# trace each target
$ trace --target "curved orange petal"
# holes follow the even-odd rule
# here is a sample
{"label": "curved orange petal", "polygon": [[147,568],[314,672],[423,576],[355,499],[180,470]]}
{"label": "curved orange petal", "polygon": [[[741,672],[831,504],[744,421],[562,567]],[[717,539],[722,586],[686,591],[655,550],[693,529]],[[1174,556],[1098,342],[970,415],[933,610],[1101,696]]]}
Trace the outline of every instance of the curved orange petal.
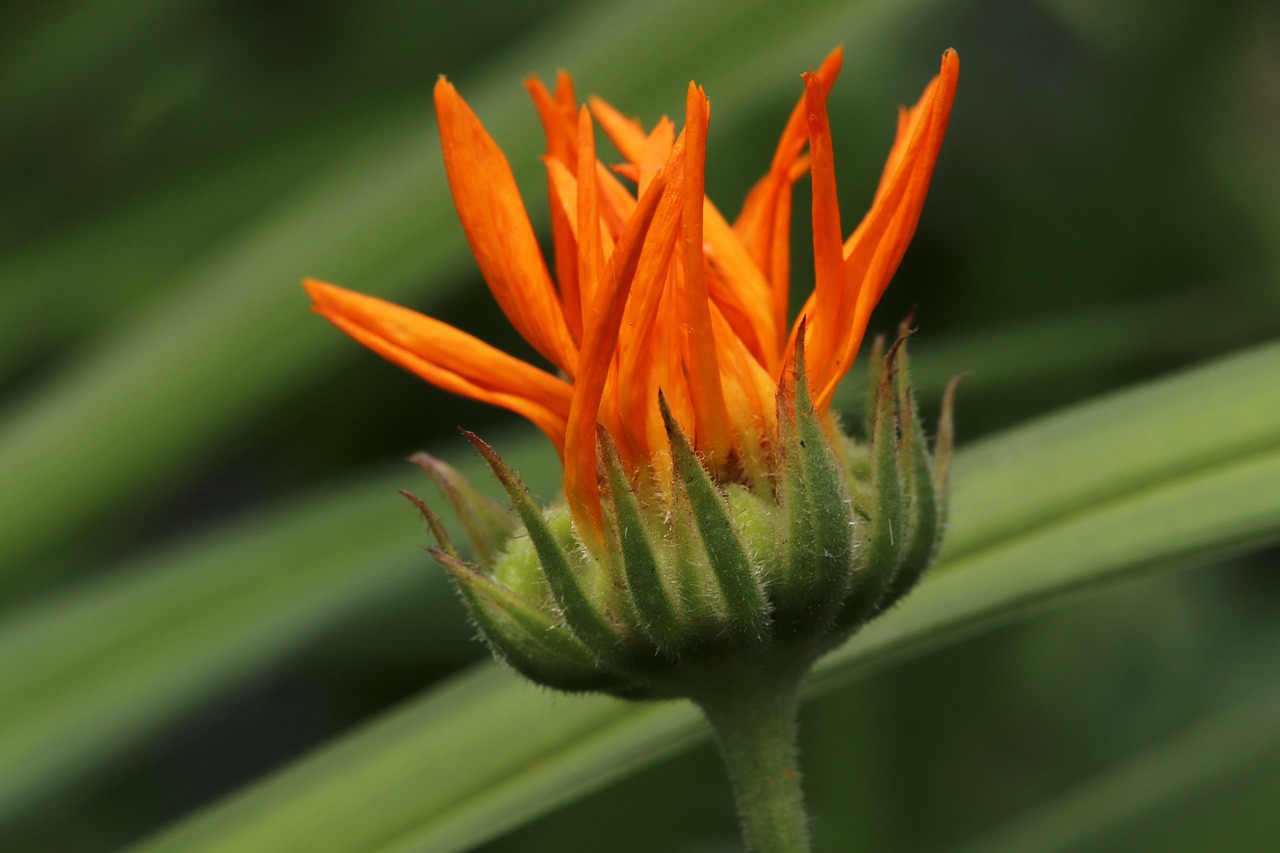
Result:
{"label": "curved orange petal", "polygon": [[573,376],[577,368],[577,349],[567,326],[560,303],[507,160],[477,118],[448,81],[441,77],[435,88],[435,101],[445,166],[458,215],[481,272],[499,304],[518,332],[539,352],[560,369]]}
{"label": "curved orange petal", "polygon": [[707,258],[719,275],[710,277],[710,298],[726,313],[736,334],[743,340],[758,362],[772,372],[779,358],[774,344],[777,334],[769,283],[748,253],[737,234],[709,200],[705,200],[703,210],[703,233]]}
{"label": "curved orange petal", "polygon": [[713,305],[712,322],[717,334],[725,397],[732,415],[732,425],[739,464],[752,473],[753,478],[767,477],[769,468],[766,463],[769,442],[776,431],[776,399],[777,383],[729,327],[729,320]]}
{"label": "curved orange petal", "polygon": [[588,100],[588,105],[596,120],[624,159],[633,164],[643,163],[646,135],[640,123],[635,119],[625,116],[601,98],[592,95]]}
{"label": "curved orange petal", "polygon": [[[576,246],[579,226],[579,213],[577,205],[578,191],[578,180],[561,161],[548,159],[544,161],[547,170],[551,189],[550,198],[553,208],[559,210],[564,217]],[[600,240],[605,260],[612,253],[614,243],[609,229],[602,227],[600,231]],[[602,226],[620,213],[610,209],[610,199],[601,198],[605,204],[601,206]],[[577,259],[575,254],[575,277]],[[603,188],[597,185],[598,190]]]}
{"label": "curved orange petal", "polygon": [[[593,306],[595,292],[599,285],[599,279],[604,263],[604,254],[601,241],[599,194],[597,188],[597,177],[594,130],[589,111],[583,106],[578,115],[577,187],[576,191],[578,262],[578,277],[582,291],[581,296],[583,306]],[[589,325],[590,319],[583,317],[583,329]]]}
{"label": "curved orange petal", "polygon": [[[792,204],[792,186],[808,169],[808,159],[801,156],[808,139],[804,94],[793,109],[778,142],[769,171],[750,191],[734,226],[750,256],[768,280],[772,296],[770,306],[774,319],[773,362],[779,362],[786,342],[790,278],[790,224]],[[842,67],[843,49],[837,46],[824,60],[815,73],[822,82],[824,91],[829,94]]]}
{"label": "curved orange petal", "polygon": [[557,74],[556,94],[550,92],[538,77],[531,76],[525,80],[525,86],[532,100],[547,139],[547,156],[562,161],[571,169],[576,168],[576,106],[571,78],[563,72]]}
{"label": "curved orange petal", "polygon": [[447,392],[507,408],[527,418],[545,432],[563,455],[572,391],[567,382],[507,354],[451,326],[405,308],[309,278],[303,284],[313,302],[314,310],[356,341]]}
{"label": "curved orange petal", "polygon": [[675,134],[674,125],[668,118],[663,116],[644,140],[640,159],[635,164],[637,170],[636,181],[639,193],[643,193],[657,172],[669,161],[674,145]]}
{"label": "curved orange petal", "polygon": [[716,341],[711,321],[703,238],[706,138],[710,107],[702,89],[691,82],[686,98],[685,152],[682,187],[684,201],[682,216],[684,287],[690,360],[686,367],[690,375],[690,387],[697,427],[695,445],[713,465],[728,458],[733,445],[733,438],[722,386]]}
{"label": "curved orange petal", "polygon": [[[916,106],[899,122],[900,132],[889,158],[891,173],[883,180],[871,209],[845,246],[844,297],[832,315],[842,342],[827,361],[815,403],[822,410],[829,406],[837,384],[850,367],[866,329],[870,314],[896,271],[917,226],[948,122],[958,80],[959,60],[955,52],[949,49],[943,56],[940,74],[931,82]],[[821,316],[825,309],[820,300],[815,312]]]}
{"label": "curved orange petal", "polygon": [[[563,71],[557,75],[556,94],[552,95],[537,77],[526,78],[525,86],[530,95],[540,119],[547,141],[545,158],[548,163],[558,162],[575,169],[576,155],[572,119],[575,97],[571,78]],[[580,344],[582,331],[577,264],[577,245],[562,207],[552,203],[549,213],[554,258],[555,278],[558,284],[563,314],[575,344]],[[554,197],[554,179],[548,174],[548,195]]]}
{"label": "curved orange petal", "polygon": [[815,276],[814,298],[816,302],[813,316],[809,318],[809,331],[805,352],[811,357],[809,372],[812,377],[830,359],[837,346],[837,325],[844,283],[843,237],[839,212],[831,134],[826,105],[826,93],[821,81],[814,73],[805,74],[805,98],[807,113],[812,183],[812,218]]}
{"label": "curved orange petal", "polygon": [[[624,431],[619,446],[626,444],[636,458],[652,457],[655,450],[665,445],[665,431],[657,404],[658,392],[667,378],[663,369],[664,362],[679,360],[671,354],[680,350],[663,350],[660,309],[672,278],[672,265],[684,200],[678,192],[668,192],[663,195],[643,247],[630,297],[624,312],[618,343],[620,386],[618,390],[619,417]],[[682,179],[682,157],[672,158],[667,179],[676,187]]]}
{"label": "curved orange petal", "polygon": [[584,538],[599,546],[602,536],[600,500],[596,472],[597,424],[607,378],[614,360],[623,313],[636,273],[644,240],[666,186],[666,176],[660,174],[638,203],[635,213],[624,230],[600,280],[592,302],[590,320],[585,324],[580,373],[575,379],[565,439],[565,493],[573,515]]}

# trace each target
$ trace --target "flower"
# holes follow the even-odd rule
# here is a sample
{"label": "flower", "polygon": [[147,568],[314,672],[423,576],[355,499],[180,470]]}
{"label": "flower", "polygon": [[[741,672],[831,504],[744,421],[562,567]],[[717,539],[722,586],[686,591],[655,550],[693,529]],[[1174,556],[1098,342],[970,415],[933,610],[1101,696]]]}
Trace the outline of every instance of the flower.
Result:
{"label": "flower", "polygon": [[[871,312],[896,270],[916,227],[948,120],[958,76],[958,57],[950,50],[916,106],[900,111],[897,133],[870,210],[846,240],[841,223],[826,100],[842,63],[840,48],[804,77],[804,94],[791,113],[766,174],[751,190],[732,224],[703,194],[710,107],[702,88],[689,84],[681,134],[666,117],[649,131],[597,98],[580,108],[570,78],[562,72],[552,92],[534,77],[526,82],[545,133],[554,275],[546,263],[508,163],[471,109],[443,77],[434,89],[445,167],[459,218],[486,283],[517,331],[553,366],[554,372],[521,361],[449,325],[401,307],[309,278],[305,283],[317,312],[360,343],[447,391],[508,408],[532,421],[549,437],[563,458],[565,494],[577,528],[593,551],[604,541],[597,427],[604,429],[630,482],[661,489],[671,467],[671,426],[683,435],[716,484],[769,482],[778,465],[778,389],[803,348],[814,411],[829,433],[832,396],[860,347]],[[811,173],[815,284],[798,319],[788,323],[790,222],[793,184]],[[596,158],[595,125],[599,125],[626,161],[610,170]]]}
{"label": "flower", "polygon": [[[569,76],[561,74],[552,93],[536,78],[526,83],[544,127],[555,275],[547,267],[506,159],[473,113],[443,77],[434,89],[445,165],[460,221],[486,282],[511,323],[557,372],[530,365],[428,316],[316,281],[305,282],[317,311],[364,345],[448,391],[507,407],[540,426],[563,456],[566,501],[543,509],[488,444],[469,434],[511,498],[516,518],[484,497],[444,463],[424,454],[415,457],[451,502],[472,549],[467,562],[427,503],[412,496],[438,541],[432,555],[453,577],[473,619],[498,659],[538,684],[568,691],[597,691],[631,699],[686,697],[701,707],[720,741],[751,850],[808,850],[795,743],[799,684],[815,660],[910,592],[936,554],[946,519],[953,384],[946,390],[935,448],[928,449],[909,383],[905,322],[892,346],[874,346],[865,444],[841,434],[830,411],[833,394],[859,349],[870,316],[913,236],[947,124],[957,81],[958,59],[951,50],[916,106],[900,112],[897,134],[869,212],[847,240],[840,221],[826,99],[842,62],[839,48],[804,78],[805,92],[789,118],[770,166],[731,225],[704,195],[709,103],[701,87],[689,84],[682,133],[665,117],[650,132],[597,98],[579,108]],[[815,285],[795,323],[788,325],[789,235],[793,184],[811,173]],[[611,171],[596,158],[597,122],[626,161]]]}

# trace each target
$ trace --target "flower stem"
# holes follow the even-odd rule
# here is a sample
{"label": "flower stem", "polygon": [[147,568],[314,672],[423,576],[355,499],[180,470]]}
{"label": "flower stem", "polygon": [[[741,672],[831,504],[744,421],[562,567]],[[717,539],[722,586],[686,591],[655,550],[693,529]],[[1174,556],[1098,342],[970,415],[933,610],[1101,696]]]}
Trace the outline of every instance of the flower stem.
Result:
{"label": "flower stem", "polygon": [[798,763],[797,722],[799,675],[790,674],[772,679],[757,671],[748,678],[716,683],[716,690],[707,690],[695,697],[714,729],[731,782],[746,844],[751,853],[808,853],[810,849],[808,820],[804,805]]}

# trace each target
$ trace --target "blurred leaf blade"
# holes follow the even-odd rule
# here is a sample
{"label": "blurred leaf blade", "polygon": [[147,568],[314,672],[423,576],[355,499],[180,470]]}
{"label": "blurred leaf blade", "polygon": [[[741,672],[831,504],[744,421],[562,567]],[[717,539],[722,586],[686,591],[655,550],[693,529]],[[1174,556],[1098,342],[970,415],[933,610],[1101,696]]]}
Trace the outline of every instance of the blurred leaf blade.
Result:
{"label": "blurred leaf blade", "polygon": [[[1196,809],[1198,802],[1208,798],[1212,808],[1221,808],[1219,787],[1251,782],[1259,769],[1272,769],[1280,752],[1280,716],[1275,710],[1280,699],[1273,687],[1236,700],[1194,726],[1055,799],[1044,803],[1033,812],[989,833],[964,849],[974,851],[1021,851],[1033,848],[1045,851],[1092,849],[1134,849],[1134,822],[1192,824],[1196,819],[1170,810]],[[1141,848],[1168,850],[1173,839],[1158,830],[1159,846],[1148,843]],[[1181,849],[1205,849],[1181,845]]]}
{"label": "blurred leaf blade", "polygon": [[[0,627],[0,768],[0,827],[20,817],[24,809],[97,772],[99,767],[212,698],[266,670],[347,615],[384,606],[393,599],[413,596],[441,647],[466,642],[451,591],[423,554],[424,531],[414,511],[395,491],[418,480],[407,464],[403,471],[373,477],[218,528],[12,613]],[[519,442],[499,442],[509,458],[536,473],[534,461],[546,455],[545,439],[528,433]],[[470,453],[442,453],[483,486],[483,464]],[[550,485],[535,475],[530,484],[539,491]]]}

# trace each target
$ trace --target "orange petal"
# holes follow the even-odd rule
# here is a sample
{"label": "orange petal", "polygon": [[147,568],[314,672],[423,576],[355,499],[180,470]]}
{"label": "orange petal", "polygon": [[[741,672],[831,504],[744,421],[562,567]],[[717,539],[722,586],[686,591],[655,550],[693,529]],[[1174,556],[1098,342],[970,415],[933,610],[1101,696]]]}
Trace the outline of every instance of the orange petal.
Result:
{"label": "orange petal", "polygon": [[601,196],[602,208],[601,213],[609,234],[616,240],[636,209],[636,199],[624,185],[602,164],[597,163],[597,181]]}
{"label": "orange petal", "polygon": [[767,445],[776,431],[776,397],[777,383],[736,335],[730,330],[727,318],[713,304],[712,321],[717,333],[725,397],[732,416],[732,426],[740,463],[755,477],[766,477],[769,469],[766,463]]}
{"label": "orange petal", "polygon": [[[663,195],[643,247],[631,293],[619,332],[618,350],[620,366],[619,417],[627,444],[637,458],[652,457],[655,450],[665,449],[665,432],[657,405],[658,391],[667,377],[661,366],[666,362],[679,360],[671,354],[680,350],[664,350],[658,325],[661,306],[672,276],[672,262],[682,214],[683,200],[678,192],[668,192]],[[672,186],[678,186],[682,178],[682,157],[673,158],[667,178]]]}
{"label": "orange petal", "polygon": [[814,366],[825,364],[837,346],[836,331],[837,314],[833,309],[839,306],[844,285],[843,238],[840,221],[831,135],[826,106],[826,95],[820,79],[811,73],[805,75],[807,112],[812,183],[812,210],[816,308],[810,322],[812,330],[806,343],[806,353],[810,355],[810,374],[814,375]]}
{"label": "orange petal", "polygon": [[562,161],[571,169],[576,168],[576,107],[570,99],[567,111],[561,98],[567,95],[571,100],[573,96],[572,80],[563,72],[559,72],[557,79],[556,95],[552,94],[538,78],[531,76],[525,80],[525,86],[532,100],[547,138],[547,156]]}
{"label": "orange petal", "polygon": [[[566,73],[560,72],[557,77],[556,95],[552,95],[537,77],[526,78],[525,84],[537,111],[547,138],[546,161],[563,163],[571,169],[575,168],[576,152],[572,81]],[[555,278],[558,283],[562,312],[575,345],[581,342],[581,316],[577,264],[577,245],[563,209],[555,204],[551,204],[549,214],[554,257]],[[552,178],[548,175],[548,195],[555,196]],[[570,104],[566,116],[565,99]]]}
{"label": "orange petal", "polygon": [[643,243],[666,185],[665,175],[659,175],[637,206],[635,213],[624,230],[600,280],[592,302],[590,319],[585,325],[580,371],[575,380],[565,439],[565,494],[581,534],[598,546],[602,538],[601,511],[596,473],[596,428],[608,373],[614,360],[623,313],[635,277]]}
{"label": "orange petal", "polygon": [[655,126],[653,130],[645,139],[640,160],[635,163],[638,171],[636,179],[639,193],[643,193],[656,172],[669,160],[673,149],[675,132],[673,123],[664,116]]}
{"label": "orange petal", "polygon": [[703,234],[708,258],[719,275],[710,277],[710,297],[724,311],[736,334],[743,340],[758,362],[772,372],[780,356],[774,343],[777,333],[771,302],[770,285],[747,251],[741,240],[710,200],[705,200],[703,211]]}
{"label": "orange petal", "polygon": [[[893,276],[916,229],[947,126],[958,79],[959,59],[950,49],[943,55],[941,73],[931,82],[916,107],[900,123],[899,138],[889,157],[891,173],[884,179],[871,209],[845,247],[845,293],[834,316],[842,343],[824,366],[827,371],[814,402],[822,410],[829,405],[837,385],[854,360],[872,311]],[[825,309],[820,299],[816,312],[821,316]]]}
{"label": "orange petal", "polygon": [[[585,107],[580,110],[578,120],[577,183],[576,202],[577,210],[578,276],[582,291],[582,306],[594,306],[594,294],[599,284],[599,279],[604,263],[604,255],[601,244],[600,223],[594,131],[589,111]],[[583,324],[584,330],[590,320],[584,317]]]}
{"label": "orange petal", "polygon": [[362,345],[450,393],[504,407],[529,419],[548,435],[562,455],[572,392],[567,382],[507,354],[451,326],[405,308],[309,278],[303,284],[313,302],[314,310]]}
{"label": "orange petal", "polygon": [[577,366],[577,351],[509,165],[501,151],[451,84],[441,77],[435,88],[435,100],[446,171],[461,224],[483,275],[504,313],[523,337],[553,364],[572,376]]}
{"label": "orange petal", "polygon": [[593,96],[588,99],[588,104],[596,120],[619,152],[628,162],[636,164],[643,162],[646,136],[640,123],[635,119],[625,116],[602,99]]}
{"label": "orange petal", "polygon": [[[559,210],[564,216],[576,245],[579,226],[578,195],[578,179],[558,160],[545,160],[548,173],[553,209]],[[614,244],[608,229],[601,228],[600,237],[603,254],[606,259],[612,252]],[[607,199],[601,199],[607,203],[601,206],[601,214],[607,222],[617,215],[615,211],[609,211],[609,216],[604,216],[605,209],[609,207]],[[575,255],[575,278],[577,259]],[[634,209],[634,199],[630,205]]]}
{"label": "orange petal", "polygon": [[[775,329],[774,350],[775,360],[780,360],[787,329],[790,276],[789,270],[791,187],[808,169],[808,160],[801,155],[808,138],[804,95],[802,95],[792,112],[778,142],[769,172],[752,188],[734,225],[748,253],[768,279],[772,295],[771,304]],[[842,67],[843,50],[837,46],[815,72],[828,96]]]}
{"label": "orange petal", "polygon": [[733,438],[722,387],[716,341],[711,323],[706,264],[703,245],[704,181],[707,129],[709,117],[709,106],[703,89],[691,83],[688,90],[686,103],[685,152],[682,186],[683,195],[682,230],[686,304],[688,325],[690,386],[697,428],[694,445],[707,456],[712,465],[727,459],[733,446]]}

